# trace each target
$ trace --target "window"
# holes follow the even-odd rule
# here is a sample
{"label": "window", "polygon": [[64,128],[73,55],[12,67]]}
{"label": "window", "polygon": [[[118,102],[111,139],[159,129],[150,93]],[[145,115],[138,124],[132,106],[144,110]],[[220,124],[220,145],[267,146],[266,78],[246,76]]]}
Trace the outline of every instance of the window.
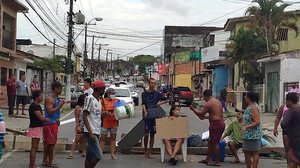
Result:
{"label": "window", "polygon": [[279,28],[277,32],[277,40],[280,41],[288,41],[288,28]]}
{"label": "window", "polygon": [[128,89],[114,89],[115,91],[115,96],[118,97],[130,97],[130,93]]}
{"label": "window", "polygon": [[5,86],[7,78],[7,68],[1,67],[1,85],[4,86]]}
{"label": "window", "polygon": [[25,75],[25,71],[20,71],[19,81],[20,79],[21,81],[22,76]]}

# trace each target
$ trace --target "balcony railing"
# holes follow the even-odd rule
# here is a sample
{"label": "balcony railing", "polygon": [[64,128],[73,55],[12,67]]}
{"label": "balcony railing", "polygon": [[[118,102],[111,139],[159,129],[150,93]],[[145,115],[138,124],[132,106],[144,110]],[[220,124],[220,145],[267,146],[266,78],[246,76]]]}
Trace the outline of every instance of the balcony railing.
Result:
{"label": "balcony railing", "polygon": [[13,44],[13,33],[7,30],[3,30],[2,46],[8,49],[14,50],[13,49],[14,45]]}

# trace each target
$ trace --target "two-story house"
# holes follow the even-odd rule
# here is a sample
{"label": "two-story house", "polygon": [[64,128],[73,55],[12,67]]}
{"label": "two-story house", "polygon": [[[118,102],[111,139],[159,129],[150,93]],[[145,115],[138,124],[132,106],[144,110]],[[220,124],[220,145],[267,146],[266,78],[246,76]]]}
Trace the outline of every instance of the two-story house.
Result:
{"label": "two-story house", "polygon": [[[264,65],[265,77],[263,88],[260,92],[260,98],[263,99],[263,103],[262,107],[265,107],[261,110],[268,112],[276,112],[285,99],[285,95],[288,91],[293,83],[299,86],[300,76],[296,73],[300,71],[300,36],[296,36],[295,31],[284,27],[280,28],[275,36],[279,43],[279,50],[278,54],[266,55],[257,60]],[[225,31],[229,31],[232,35],[236,34],[239,29],[247,23],[249,22],[249,17],[241,17],[237,18],[232,18],[228,19],[224,27]],[[237,62],[234,69],[235,74],[234,79],[234,85],[237,90],[243,90],[242,81],[243,80],[240,75],[240,66]],[[300,27],[300,10],[294,11],[288,11],[288,13],[294,14],[297,18],[297,23],[299,29]]]}
{"label": "two-story house", "polygon": [[6,87],[4,87],[9,76],[17,73],[17,71],[16,67],[20,68],[19,69],[19,74],[24,74],[26,71],[26,65],[22,64],[17,64],[20,62],[17,62],[23,59],[21,57],[20,59],[16,53],[16,37],[17,13],[20,12],[27,12],[28,8],[18,1],[16,0],[1,0],[0,3],[0,26],[1,24],[0,31],[0,85],[5,95],[6,93]]}

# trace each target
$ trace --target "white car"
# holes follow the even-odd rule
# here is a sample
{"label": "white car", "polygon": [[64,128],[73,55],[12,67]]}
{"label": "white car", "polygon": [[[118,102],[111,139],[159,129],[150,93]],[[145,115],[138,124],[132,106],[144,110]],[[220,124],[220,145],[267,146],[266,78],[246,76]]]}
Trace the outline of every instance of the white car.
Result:
{"label": "white car", "polygon": [[133,99],[129,88],[127,87],[112,85],[108,88],[113,88],[115,92],[115,96],[117,99],[125,101],[128,104],[134,104],[133,101]]}

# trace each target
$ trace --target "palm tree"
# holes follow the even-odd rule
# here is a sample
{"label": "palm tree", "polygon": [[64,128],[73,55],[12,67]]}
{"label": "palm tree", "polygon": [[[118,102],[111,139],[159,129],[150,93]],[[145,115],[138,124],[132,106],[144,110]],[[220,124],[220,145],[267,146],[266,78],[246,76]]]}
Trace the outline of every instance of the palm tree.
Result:
{"label": "palm tree", "polygon": [[247,90],[252,90],[254,85],[259,84],[263,81],[264,76],[261,69],[262,69],[256,61],[257,57],[264,54],[266,52],[267,44],[266,40],[262,34],[257,32],[253,29],[249,29],[245,30],[243,26],[238,32],[238,33],[234,35],[229,38],[229,43],[227,47],[229,54],[226,58],[235,64],[239,63],[240,68],[239,68],[241,76],[243,79],[243,84]]}
{"label": "palm tree", "polygon": [[274,34],[277,34],[279,28],[283,28],[283,27],[291,29],[295,31],[296,33],[296,38],[299,34],[299,32],[298,27],[296,23],[297,20],[296,15],[290,12],[284,12],[284,11],[287,7],[291,5],[292,4],[285,3],[281,0],[253,0],[252,3],[255,3],[259,5],[257,6],[252,6],[247,9],[245,14],[250,17],[250,27],[258,32],[262,33],[265,37],[267,41],[268,46],[267,44],[268,53],[271,54],[274,48],[275,48],[274,45],[278,45],[278,41],[274,38]]}

